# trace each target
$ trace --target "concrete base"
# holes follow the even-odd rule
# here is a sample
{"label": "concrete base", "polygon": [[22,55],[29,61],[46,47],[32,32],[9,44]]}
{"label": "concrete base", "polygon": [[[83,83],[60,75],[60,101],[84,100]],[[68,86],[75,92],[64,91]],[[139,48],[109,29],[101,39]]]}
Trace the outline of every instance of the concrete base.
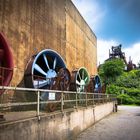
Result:
{"label": "concrete base", "polygon": [[50,116],[41,116],[40,122],[36,117],[31,119],[13,122],[11,123],[0,124],[0,140],[13,140],[17,139],[24,140],[68,140],[72,139],[77,136],[80,132],[89,127],[99,120],[113,112],[113,102],[109,102],[109,103],[98,105],[94,107],[90,107],[78,109],[74,109],[74,111],[62,113],[60,113]]}

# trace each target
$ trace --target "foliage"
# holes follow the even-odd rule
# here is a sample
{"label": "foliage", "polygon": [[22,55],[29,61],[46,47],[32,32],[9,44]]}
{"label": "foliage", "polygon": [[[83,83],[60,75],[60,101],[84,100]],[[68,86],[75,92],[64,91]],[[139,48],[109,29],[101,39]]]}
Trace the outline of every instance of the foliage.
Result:
{"label": "foliage", "polygon": [[120,103],[127,104],[135,104],[140,105],[140,89],[136,88],[132,88],[120,87],[112,84],[108,86],[107,87],[107,93],[110,94],[116,94],[118,99],[119,104]]}
{"label": "foliage", "polygon": [[125,94],[121,94],[117,96],[118,100],[119,103],[122,104],[134,104],[135,102],[135,98],[131,98],[129,95]]}
{"label": "foliage", "polygon": [[109,94],[116,94],[118,99],[119,104],[120,103],[127,104],[133,104],[140,105],[140,70],[133,70],[129,72],[124,72],[124,65],[122,61],[118,59],[112,59],[114,60],[107,61],[101,66],[99,70],[99,74],[103,81],[103,82],[107,84],[107,87],[106,92]]}
{"label": "foliage", "polygon": [[123,73],[120,77],[118,77],[115,83],[117,86],[125,87],[130,88],[140,88],[140,70],[131,70],[133,71]]}
{"label": "foliage", "polygon": [[123,73],[124,69],[124,64],[122,60],[120,59],[113,59],[109,61],[107,61],[100,67],[99,72],[100,77],[103,79],[104,83],[109,84],[115,81],[117,77],[121,75]]}

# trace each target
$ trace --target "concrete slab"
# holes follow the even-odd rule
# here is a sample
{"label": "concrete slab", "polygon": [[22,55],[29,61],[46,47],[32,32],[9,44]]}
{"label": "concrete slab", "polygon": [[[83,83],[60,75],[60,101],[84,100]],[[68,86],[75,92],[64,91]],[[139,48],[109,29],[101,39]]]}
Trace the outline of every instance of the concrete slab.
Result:
{"label": "concrete slab", "polygon": [[76,140],[97,140],[140,140],[140,107],[136,106],[119,106],[118,111],[118,112],[109,116],[102,120],[98,123],[94,125],[79,135]]}

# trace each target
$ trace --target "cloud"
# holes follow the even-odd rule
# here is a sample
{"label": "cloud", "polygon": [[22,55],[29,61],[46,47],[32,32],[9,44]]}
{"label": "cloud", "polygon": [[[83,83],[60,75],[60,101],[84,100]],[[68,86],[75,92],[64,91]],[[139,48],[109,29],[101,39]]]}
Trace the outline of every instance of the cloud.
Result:
{"label": "cloud", "polygon": [[[116,46],[120,44],[120,43],[125,44],[132,44],[128,46],[130,47],[125,48],[125,46],[126,45],[122,46],[122,51],[125,52],[126,58],[128,62],[129,59],[129,55],[133,61],[133,63],[137,64],[140,61],[139,56],[140,45],[139,38],[140,38],[139,33],[139,26],[140,20],[139,16],[140,10],[140,1],[138,0],[123,0],[125,1],[119,0],[105,0],[105,1],[104,5],[101,0],[97,1],[98,0],[72,0],[75,5],[81,14],[97,36],[98,40],[97,41],[97,54],[98,60],[97,64],[102,63],[107,59],[109,58],[109,49],[111,49],[111,46]],[[109,38],[115,38],[111,40]],[[133,44],[131,43],[134,42]]]}
{"label": "cloud", "polygon": [[100,62],[100,64],[104,63],[105,60],[109,58],[109,49],[111,49],[111,46],[116,46],[120,44],[116,41],[114,40],[106,40],[100,39],[98,40],[97,41],[97,53],[98,59],[97,57],[98,63],[97,62],[98,66]]}
{"label": "cloud", "polygon": [[131,56],[131,61],[132,59],[133,63],[137,65],[138,63],[139,61],[140,63],[140,54],[139,56],[140,48],[140,42],[133,44],[129,47],[124,49],[125,54],[127,62],[129,61],[129,57]]}
{"label": "cloud", "polygon": [[97,28],[101,25],[98,25],[102,22],[101,21],[105,14],[105,10],[101,9],[100,5],[94,0],[87,0],[89,1],[83,0],[73,0],[74,5],[75,5],[81,14],[92,29],[97,30]]}
{"label": "cloud", "polygon": [[[105,60],[109,58],[109,48],[110,50],[112,46],[116,46],[120,44],[117,41],[113,40],[106,40],[100,39],[98,40],[97,41],[97,53],[98,59],[97,57],[98,63],[97,62],[98,66],[100,62],[100,64],[104,63]],[[131,56],[131,61],[132,59],[133,63],[137,65],[140,60],[139,51],[140,53],[140,41],[139,43],[135,43],[131,45],[131,46],[127,48],[123,48],[123,45],[122,48],[122,52],[125,52],[125,54],[127,62],[129,61],[129,57]]]}

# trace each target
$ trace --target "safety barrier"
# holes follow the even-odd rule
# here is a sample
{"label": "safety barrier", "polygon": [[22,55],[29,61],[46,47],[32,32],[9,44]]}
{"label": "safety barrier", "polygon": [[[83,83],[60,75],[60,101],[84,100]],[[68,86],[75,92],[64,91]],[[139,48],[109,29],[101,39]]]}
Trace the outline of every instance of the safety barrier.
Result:
{"label": "safety barrier", "polygon": [[[18,113],[18,119],[21,113],[22,118],[31,117],[37,116],[39,121],[41,115],[48,113],[48,114],[56,112],[61,111],[62,113],[69,109],[83,108],[84,107],[90,106],[94,106],[98,104],[103,104],[109,102],[115,101],[116,99],[116,95],[97,93],[78,92],[66,91],[50,90],[42,89],[26,88],[14,87],[10,87],[0,86],[0,90],[5,90],[4,95],[3,93],[0,97],[0,113],[8,115],[14,113]],[[24,112],[27,115],[23,115]]]}

